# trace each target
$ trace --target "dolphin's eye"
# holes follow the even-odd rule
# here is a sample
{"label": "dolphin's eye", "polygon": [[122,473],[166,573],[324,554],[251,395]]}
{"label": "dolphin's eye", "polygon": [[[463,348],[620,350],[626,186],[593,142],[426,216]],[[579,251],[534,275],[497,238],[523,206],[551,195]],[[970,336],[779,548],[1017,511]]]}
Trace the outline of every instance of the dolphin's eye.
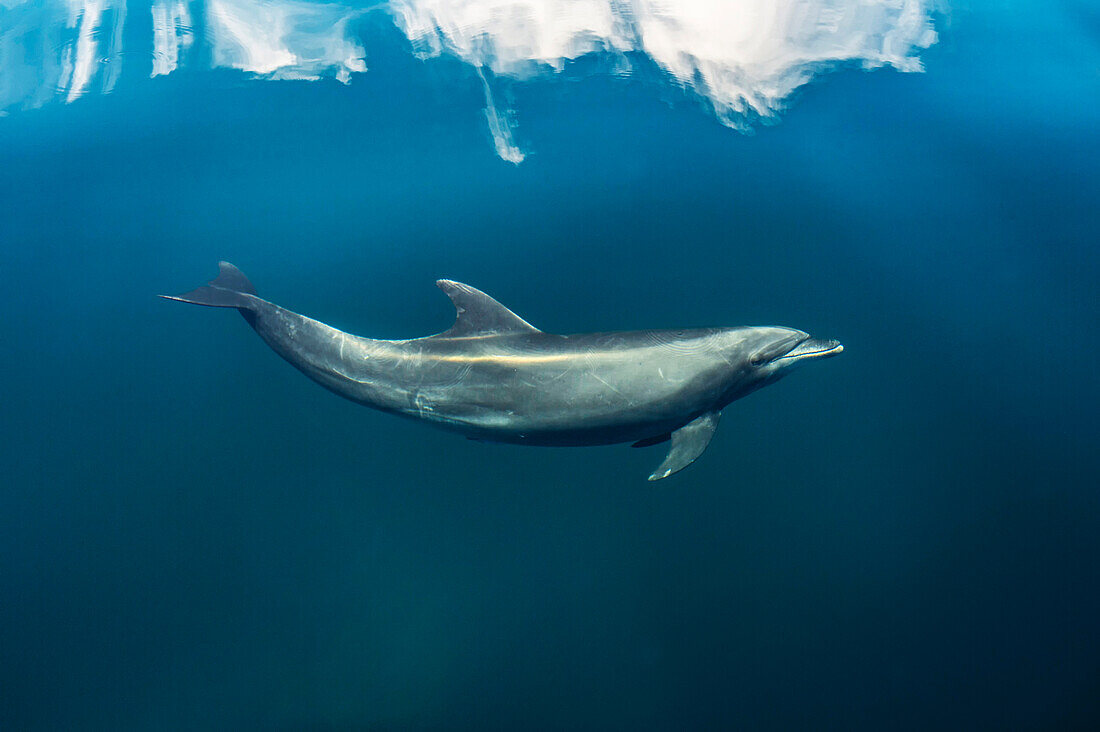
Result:
{"label": "dolphin's eye", "polygon": [[751,357],[749,362],[751,366],[756,367],[762,366],[766,359],[761,355],[758,354]]}

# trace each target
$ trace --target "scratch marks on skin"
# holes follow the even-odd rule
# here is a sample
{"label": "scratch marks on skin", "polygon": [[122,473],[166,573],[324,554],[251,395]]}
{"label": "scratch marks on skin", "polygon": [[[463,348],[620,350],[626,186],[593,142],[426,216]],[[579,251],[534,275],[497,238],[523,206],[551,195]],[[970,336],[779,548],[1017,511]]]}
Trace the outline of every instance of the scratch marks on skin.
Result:
{"label": "scratch marks on skin", "polygon": [[625,394],[612,384],[597,374],[591,371],[587,374],[602,384],[624,402],[627,407],[633,407],[638,402],[635,398],[628,394]]}
{"label": "scratch marks on skin", "polygon": [[615,387],[597,374],[590,372],[589,375],[604,385],[613,392],[620,396],[623,396],[621,392]]}
{"label": "scratch marks on skin", "polygon": [[666,374],[663,368],[659,367],[658,366],[657,373],[661,380],[671,385],[680,385],[688,382],[690,379],[681,372],[679,376]]}
{"label": "scratch marks on skin", "polygon": [[337,358],[327,360],[327,370],[344,380],[359,385],[370,385],[376,380],[362,369],[363,364],[378,356],[377,352],[372,352],[371,348],[365,347],[361,340],[344,332],[333,329],[329,335],[331,340],[336,341]]}
{"label": "scratch marks on skin", "polygon": [[331,340],[338,342],[338,363],[342,364],[345,359],[345,348],[349,335],[343,332],[333,329],[330,335]]}
{"label": "scratch marks on skin", "polygon": [[[333,329],[330,334],[330,338],[338,343],[338,362],[341,364],[345,363],[345,351],[349,338],[348,334],[338,330]],[[361,358],[368,358],[367,354],[360,354]]]}
{"label": "scratch marks on skin", "polygon": [[420,418],[424,418],[435,411],[435,406],[433,401],[423,395],[423,393],[418,391],[413,396],[413,405],[416,410],[417,414]]}

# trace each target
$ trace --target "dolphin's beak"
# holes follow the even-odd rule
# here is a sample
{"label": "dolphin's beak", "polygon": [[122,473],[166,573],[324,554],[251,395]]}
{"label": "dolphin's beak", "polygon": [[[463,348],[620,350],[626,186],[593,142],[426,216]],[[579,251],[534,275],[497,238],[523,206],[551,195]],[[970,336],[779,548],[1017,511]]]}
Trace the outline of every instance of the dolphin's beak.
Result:
{"label": "dolphin's beak", "polygon": [[792,333],[778,340],[765,345],[762,349],[753,354],[751,362],[754,366],[766,363],[773,363],[796,350],[799,345],[811,337],[807,333],[790,329]]}
{"label": "dolphin's beak", "polygon": [[781,363],[786,365],[809,360],[828,358],[838,355],[843,351],[843,347],[837,340],[828,340],[808,338],[780,358],[775,359],[775,363]]}

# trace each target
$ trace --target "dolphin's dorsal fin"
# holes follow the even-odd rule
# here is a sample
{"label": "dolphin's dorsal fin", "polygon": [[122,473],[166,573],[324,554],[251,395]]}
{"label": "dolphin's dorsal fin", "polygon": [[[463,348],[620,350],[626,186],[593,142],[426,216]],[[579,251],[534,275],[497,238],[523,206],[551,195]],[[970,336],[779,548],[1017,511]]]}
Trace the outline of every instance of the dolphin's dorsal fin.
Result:
{"label": "dolphin's dorsal fin", "polygon": [[702,454],[711,440],[719,422],[720,412],[707,412],[671,433],[671,446],[665,459],[649,478],[650,481],[660,480],[688,466]]}
{"label": "dolphin's dorsal fin", "polygon": [[452,301],[457,311],[455,323],[450,329],[442,333],[437,337],[448,338],[471,337],[519,333],[535,333],[539,331],[510,310],[486,294],[470,286],[450,280],[441,279],[436,282],[437,286],[445,292]]}

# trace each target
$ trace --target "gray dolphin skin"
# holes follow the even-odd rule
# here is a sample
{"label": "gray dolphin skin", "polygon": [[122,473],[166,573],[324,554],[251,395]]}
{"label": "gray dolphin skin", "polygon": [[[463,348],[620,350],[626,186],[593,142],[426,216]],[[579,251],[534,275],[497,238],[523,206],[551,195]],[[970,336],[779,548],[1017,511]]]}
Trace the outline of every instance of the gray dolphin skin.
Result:
{"label": "gray dolphin skin", "polygon": [[743,327],[556,335],[542,332],[481,291],[446,279],[436,283],[451,299],[458,313],[453,327],[437,335],[407,340],[378,340],[351,335],[261,299],[247,278],[235,266],[221,261],[219,276],[206,286],[167,299],[213,307],[236,308],[274,351],[322,386],[349,400],[386,412],[409,417],[464,434],[471,439],[532,445],[579,446],[633,442],[640,447],[671,441],[666,458],[648,479],[659,480],[687,467],[706,449],[725,405],[775,381],[801,364],[838,355],[844,348],[835,340],[818,340],[799,330],[782,327]]}

